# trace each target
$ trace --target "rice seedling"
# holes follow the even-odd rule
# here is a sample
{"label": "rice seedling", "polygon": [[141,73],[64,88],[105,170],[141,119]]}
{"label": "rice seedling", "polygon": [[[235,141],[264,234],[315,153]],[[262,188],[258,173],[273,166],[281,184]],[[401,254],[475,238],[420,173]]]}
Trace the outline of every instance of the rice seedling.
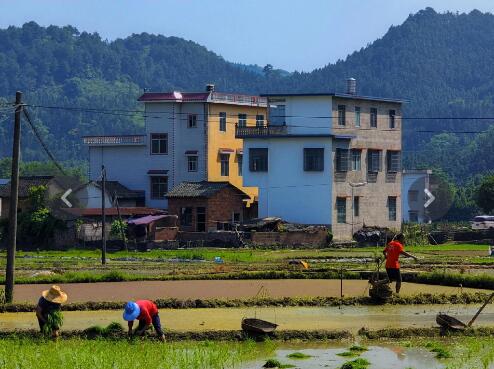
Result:
{"label": "rice seedling", "polygon": [[362,358],[359,358],[345,363],[339,368],[342,369],[367,369],[367,368],[370,364],[371,363],[367,360]]}
{"label": "rice seedling", "polygon": [[295,352],[288,355],[287,356],[288,358],[295,359],[307,359],[313,357],[310,355],[299,352]]}
{"label": "rice seedling", "polygon": [[358,345],[352,345],[349,349],[349,351],[358,353],[362,353],[363,352],[368,351],[368,348],[364,346]]}
{"label": "rice seedling", "polygon": [[61,311],[57,310],[51,312],[47,315],[46,324],[44,324],[42,329],[42,333],[46,336],[52,335],[53,332],[58,330],[62,327],[63,323],[63,315]]}
{"label": "rice seedling", "polygon": [[94,340],[68,339],[62,342],[42,341],[31,339],[8,339],[2,341],[0,347],[0,369],[33,369],[43,367],[53,369],[79,368],[118,369],[132,369],[138,367],[144,367],[148,369],[211,369],[238,368],[242,362],[268,353],[262,352],[263,348],[251,342],[242,343],[188,342],[168,343],[164,344],[151,341],[130,341]]}
{"label": "rice seedling", "polygon": [[290,368],[294,368],[295,366],[291,364],[282,364],[279,360],[275,359],[268,359],[264,365],[263,364],[263,368],[276,368],[281,369]]}

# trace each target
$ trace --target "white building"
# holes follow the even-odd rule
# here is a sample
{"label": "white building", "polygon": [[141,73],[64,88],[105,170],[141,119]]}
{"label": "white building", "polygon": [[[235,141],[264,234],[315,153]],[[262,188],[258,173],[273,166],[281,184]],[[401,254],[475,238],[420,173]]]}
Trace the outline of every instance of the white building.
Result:
{"label": "white building", "polygon": [[259,188],[259,217],[276,216],[293,223],[329,225],[336,239],[350,239],[353,233],[364,225],[381,226],[397,229],[401,227],[401,100],[355,95],[355,80],[349,80],[349,91],[345,94],[335,93],[289,94],[267,95],[269,108],[269,125],[265,127],[237,127],[237,138],[244,138],[243,186],[254,186]]}

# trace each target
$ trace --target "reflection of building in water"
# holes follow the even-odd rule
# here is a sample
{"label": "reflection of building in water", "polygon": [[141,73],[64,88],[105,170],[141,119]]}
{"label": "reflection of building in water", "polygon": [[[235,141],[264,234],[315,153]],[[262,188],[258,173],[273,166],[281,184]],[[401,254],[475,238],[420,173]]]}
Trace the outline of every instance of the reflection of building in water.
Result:
{"label": "reflection of building in water", "polygon": [[402,176],[402,214],[404,222],[412,222],[421,223],[428,222],[429,218],[426,211],[425,204],[428,199],[424,190],[430,190],[430,177],[432,173],[432,170],[404,170]]}

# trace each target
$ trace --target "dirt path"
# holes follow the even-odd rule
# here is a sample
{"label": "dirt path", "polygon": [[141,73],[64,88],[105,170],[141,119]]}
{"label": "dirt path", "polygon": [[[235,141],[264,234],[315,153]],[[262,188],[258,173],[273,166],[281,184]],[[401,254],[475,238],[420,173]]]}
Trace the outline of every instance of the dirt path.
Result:
{"label": "dirt path", "polygon": [[[270,297],[291,297],[340,296],[340,280],[284,280],[202,280],[180,281],[151,281],[129,282],[83,283],[76,283],[62,284],[61,287],[68,293],[69,302],[104,301],[123,301],[141,299],[175,298],[180,299],[240,299],[251,298],[256,295],[261,286],[265,286]],[[402,295],[409,295],[419,293],[438,293],[455,294],[461,290],[456,287],[450,287],[409,283],[403,283],[402,290]],[[36,303],[42,290],[48,289],[50,285],[37,284],[39,285],[19,285],[15,287],[15,302],[23,302]],[[367,280],[343,280],[343,296],[361,296],[367,294]],[[463,288],[464,292],[482,291],[473,289]]]}
{"label": "dirt path", "polygon": [[[351,306],[319,308],[300,307],[275,308],[235,308],[195,309],[178,310],[170,309],[160,309],[160,317],[166,329],[180,331],[237,330],[243,317],[256,315],[260,318],[276,322],[281,330],[319,330],[323,329],[340,330],[349,330],[355,333],[362,327],[371,329],[416,327],[421,328],[428,328],[436,326],[435,315],[441,311],[448,313],[467,323],[478,308],[478,305],[458,306],[450,309],[443,305],[421,305],[419,306]],[[122,318],[122,311],[70,311],[64,313],[64,329],[68,330],[77,329],[83,329],[95,325],[105,326],[114,321],[125,323]],[[34,313],[5,313],[0,315],[0,330],[27,329],[37,329],[37,323]],[[476,326],[494,326],[494,305],[489,305],[479,317]]]}

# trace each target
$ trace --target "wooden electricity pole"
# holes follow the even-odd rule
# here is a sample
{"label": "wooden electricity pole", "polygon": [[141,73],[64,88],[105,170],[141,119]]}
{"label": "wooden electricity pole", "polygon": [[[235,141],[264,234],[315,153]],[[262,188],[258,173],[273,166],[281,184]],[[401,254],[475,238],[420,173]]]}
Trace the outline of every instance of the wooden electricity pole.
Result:
{"label": "wooden electricity pole", "polygon": [[10,199],[9,220],[9,242],[7,252],[5,290],[5,299],[7,303],[12,303],[14,294],[15,272],[15,262],[17,230],[17,215],[18,199],[19,169],[20,147],[21,120],[22,104],[22,92],[16,91],[15,108],[14,132],[12,156],[11,179]]}
{"label": "wooden electricity pole", "polygon": [[102,213],[102,264],[105,265],[106,263],[106,211],[105,207],[106,183],[106,171],[104,165],[102,165],[101,175],[101,179],[102,187],[101,185],[102,195],[102,201],[101,205]]}

